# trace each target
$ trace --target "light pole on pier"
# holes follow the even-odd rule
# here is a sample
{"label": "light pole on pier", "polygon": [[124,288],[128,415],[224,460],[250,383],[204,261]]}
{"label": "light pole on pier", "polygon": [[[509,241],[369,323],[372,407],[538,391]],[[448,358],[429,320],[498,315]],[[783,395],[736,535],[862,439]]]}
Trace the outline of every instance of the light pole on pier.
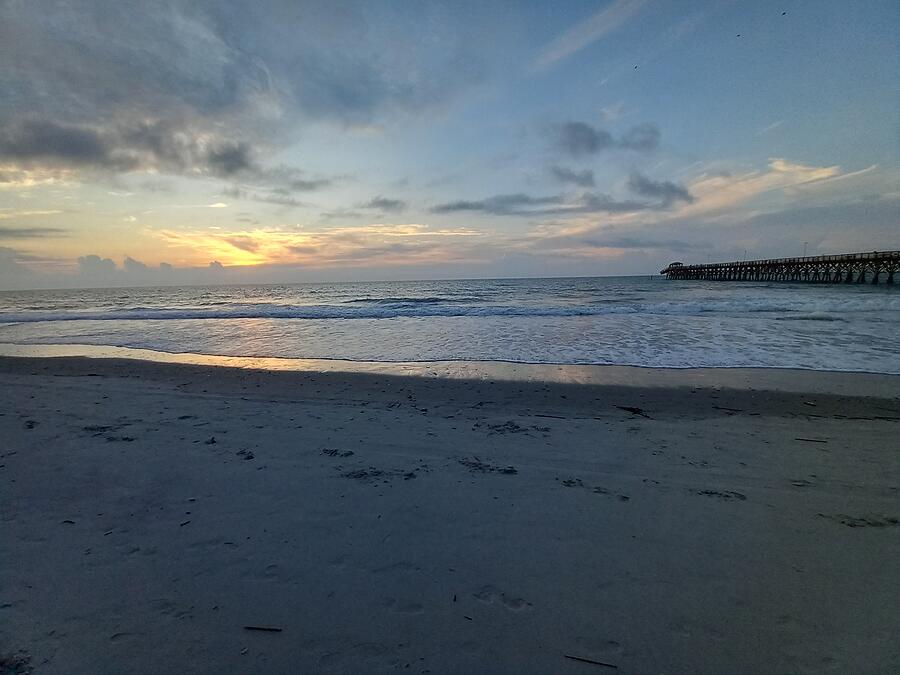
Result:
{"label": "light pole on pier", "polygon": [[803,257],[806,257],[807,253],[807,247],[809,242],[808,241],[804,241],[803,244],[804,246]]}

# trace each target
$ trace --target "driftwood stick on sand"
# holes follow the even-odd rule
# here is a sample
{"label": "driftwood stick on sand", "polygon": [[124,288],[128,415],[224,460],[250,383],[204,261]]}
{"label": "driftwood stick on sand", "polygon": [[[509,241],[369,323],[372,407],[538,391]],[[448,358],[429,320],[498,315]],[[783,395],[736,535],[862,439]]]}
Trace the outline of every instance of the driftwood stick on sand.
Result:
{"label": "driftwood stick on sand", "polygon": [[585,657],[581,657],[568,654],[563,654],[564,657],[568,659],[591,664],[611,668],[616,670],[619,666],[612,664],[591,659]]}

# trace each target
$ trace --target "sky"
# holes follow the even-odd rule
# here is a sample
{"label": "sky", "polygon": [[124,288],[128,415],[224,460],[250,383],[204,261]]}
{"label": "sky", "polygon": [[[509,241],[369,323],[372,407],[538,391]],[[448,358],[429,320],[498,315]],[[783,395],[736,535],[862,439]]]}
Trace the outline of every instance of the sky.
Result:
{"label": "sky", "polygon": [[160,0],[0,0],[0,289],[139,285],[652,274],[671,263],[900,249],[900,4],[878,0],[695,1],[665,0],[406,2]]}

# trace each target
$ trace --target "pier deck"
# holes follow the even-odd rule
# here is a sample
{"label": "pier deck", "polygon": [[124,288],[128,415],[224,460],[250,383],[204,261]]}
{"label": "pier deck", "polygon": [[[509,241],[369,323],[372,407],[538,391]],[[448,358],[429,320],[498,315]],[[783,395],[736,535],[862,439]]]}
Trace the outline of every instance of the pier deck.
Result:
{"label": "pier deck", "polygon": [[896,276],[900,276],[900,250],[876,252],[739,261],[692,265],[686,265],[675,261],[659,272],[670,279],[740,281],[769,281],[827,283],[884,283],[893,284]]}

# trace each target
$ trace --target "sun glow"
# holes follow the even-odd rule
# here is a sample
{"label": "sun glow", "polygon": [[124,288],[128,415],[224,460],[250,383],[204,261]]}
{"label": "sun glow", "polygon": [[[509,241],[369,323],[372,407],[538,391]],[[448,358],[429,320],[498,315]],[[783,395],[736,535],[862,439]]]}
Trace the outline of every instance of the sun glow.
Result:
{"label": "sun glow", "polygon": [[468,255],[460,257],[460,250],[468,247],[450,246],[445,243],[483,237],[484,233],[466,228],[454,229],[433,229],[421,224],[372,224],[367,226],[345,227],[311,231],[301,230],[257,229],[233,231],[192,231],[156,230],[149,233],[159,238],[170,248],[178,250],[182,257],[198,265],[212,259],[229,266],[273,264],[298,264],[315,267],[337,263],[349,265],[368,262],[376,258],[382,262],[389,260],[398,264],[469,259]]}

